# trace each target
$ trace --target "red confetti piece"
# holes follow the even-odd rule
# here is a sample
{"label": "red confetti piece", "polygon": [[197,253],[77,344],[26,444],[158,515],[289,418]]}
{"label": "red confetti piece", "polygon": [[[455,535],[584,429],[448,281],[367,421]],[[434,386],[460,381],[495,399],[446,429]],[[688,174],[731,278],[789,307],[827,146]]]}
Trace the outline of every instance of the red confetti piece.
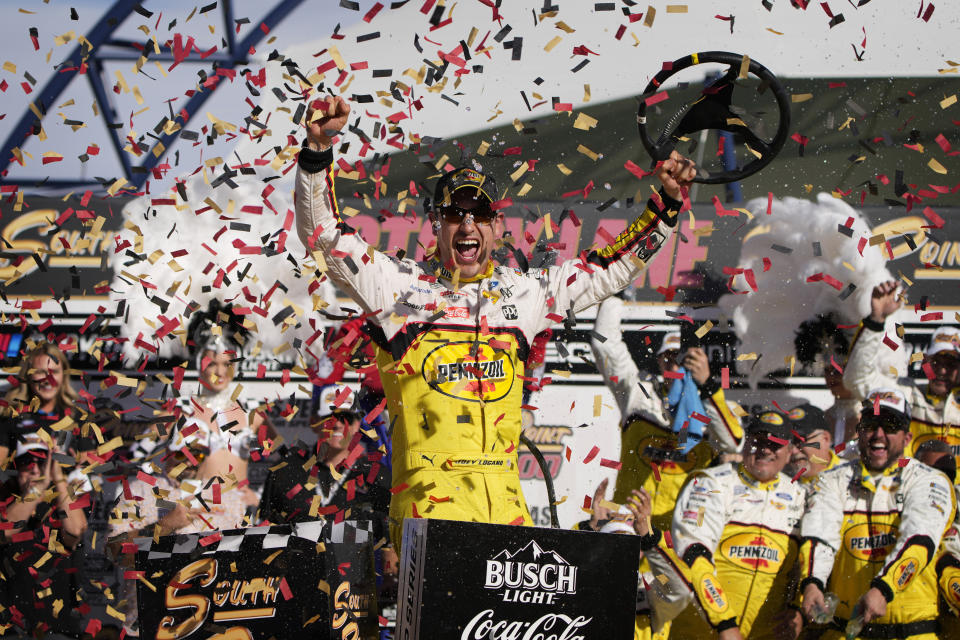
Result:
{"label": "red confetti piece", "polygon": [[905,467],[909,462],[909,458],[901,458],[899,459],[898,460],[898,466],[901,468]]}
{"label": "red confetti piece", "polygon": [[924,207],[923,212],[924,216],[930,221],[934,228],[939,229],[943,227],[945,222],[944,219],[937,214],[929,207]]}
{"label": "red confetti piece", "polygon": [[661,533],[663,534],[664,541],[666,545],[669,549],[673,549],[674,547],[671,534],[669,530],[665,530]]}
{"label": "red confetti piece", "polygon": [[661,482],[661,477],[658,463],[651,462],[651,468],[656,482]]}
{"label": "red confetti piece", "polygon": [[767,439],[772,442],[785,446],[789,444],[789,441],[772,435],[768,434]]}
{"label": "red confetti piece", "polygon": [[668,92],[664,91],[662,92],[657,92],[645,99],[645,106],[652,106],[664,101],[668,99]]}
{"label": "red confetti piece", "polygon": [[390,491],[391,494],[396,495],[400,493],[409,488],[409,484],[404,482],[391,488]]}
{"label": "red confetti piece", "polygon": [[293,596],[292,592],[284,576],[282,578],[279,586],[282,594],[285,600],[290,600]]}
{"label": "red confetti piece", "polygon": [[505,453],[512,453],[515,449],[516,448],[515,443],[511,442],[509,448],[505,450]]}
{"label": "red confetti piece", "polygon": [[582,462],[587,465],[590,462],[598,455],[599,451],[599,447],[594,445]]}
{"label": "red confetti piece", "polygon": [[222,534],[218,531],[217,531],[207,536],[202,538],[198,541],[201,546],[205,547],[210,545],[222,539]]}
{"label": "red confetti piece", "polygon": [[893,351],[897,351],[900,345],[897,344],[885,334],[883,339],[883,343],[889,348]]}
{"label": "red confetti piece", "polygon": [[679,372],[668,371],[664,371],[663,374],[664,377],[670,379],[683,379],[684,375],[683,373]]}
{"label": "red confetti piece", "polygon": [[509,523],[507,524],[514,526],[518,526],[524,524],[525,519],[523,516],[519,516]]}
{"label": "red confetti piece", "polygon": [[621,462],[605,458],[601,458],[600,462],[600,466],[620,471],[621,467]]}
{"label": "red confetti piece", "polygon": [[722,367],[721,370],[721,389],[730,389],[730,372],[729,367]]}
{"label": "red confetti piece", "polygon": [[89,493],[85,493],[75,501],[69,504],[69,509],[74,510],[86,508],[90,506],[91,498]]}
{"label": "red confetti piece", "polygon": [[806,467],[802,468],[793,476],[791,481],[794,483],[807,471]]}

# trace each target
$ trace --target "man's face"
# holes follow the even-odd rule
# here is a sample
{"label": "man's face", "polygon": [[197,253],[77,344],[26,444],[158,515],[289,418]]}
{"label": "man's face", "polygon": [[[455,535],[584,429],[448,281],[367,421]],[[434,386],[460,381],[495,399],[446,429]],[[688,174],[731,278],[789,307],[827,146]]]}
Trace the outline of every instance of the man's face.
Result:
{"label": "man's face", "polygon": [[341,451],[349,446],[360,426],[360,419],[350,414],[335,414],[327,417],[317,428],[319,442],[327,445],[330,450]]}
{"label": "man's face", "polygon": [[884,409],[877,415],[868,414],[862,417],[857,429],[859,438],[859,450],[861,461],[868,470],[877,472],[882,471],[898,461],[902,457],[905,447],[913,435],[892,417],[886,414]]}
{"label": "man's face", "polygon": [[788,444],[771,441],[766,432],[753,432],[749,435],[743,451],[743,465],[753,477],[762,482],[772,481],[784,468],[789,460],[793,447]]}
{"label": "man's face", "polygon": [[486,197],[470,187],[456,190],[451,197],[451,206],[438,206],[436,211],[431,213],[431,218],[439,220],[440,228],[437,234],[437,246],[439,258],[443,265],[453,272],[459,269],[461,278],[469,279],[483,273],[487,268],[491,254],[495,247],[495,240],[503,234],[503,213],[493,212]]}
{"label": "man's face", "polygon": [[46,479],[44,475],[45,469],[45,460],[34,456],[28,453],[16,459],[16,463],[18,484],[22,495],[33,495],[42,492],[46,485]]}
{"label": "man's face", "polygon": [[793,448],[789,463],[791,475],[805,468],[802,477],[806,478],[815,476],[829,464],[830,456],[830,450],[832,446],[832,437],[828,431],[819,429],[806,436],[805,439],[793,438]]}
{"label": "man's face", "polygon": [[929,382],[929,392],[935,397],[944,397],[957,385],[960,378],[960,361],[955,354],[947,351],[942,351],[932,356],[926,357],[925,361],[930,364],[934,376]]}
{"label": "man's face", "polygon": [[202,359],[202,363],[206,365],[203,370],[202,381],[205,387],[214,392],[219,392],[227,389],[234,377],[234,372],[230,354],[224,353],[217,354],[212,351],[206,351]]}
{"label": "man's face", "polygon": [[672,349],[662,353],[657,356],[657,363],[661,374],[668,372],[676,372],[679,368],[678,360],[679,352],[680,351]]}
{"label": "man's face", "polygon": [[28,373],[30,390],[33,395],[40,399],[42,406],[56,401],[63,379],[63,370],[58,360],[45,354],[41,354],[34,357],[30,365],[30,369]]}

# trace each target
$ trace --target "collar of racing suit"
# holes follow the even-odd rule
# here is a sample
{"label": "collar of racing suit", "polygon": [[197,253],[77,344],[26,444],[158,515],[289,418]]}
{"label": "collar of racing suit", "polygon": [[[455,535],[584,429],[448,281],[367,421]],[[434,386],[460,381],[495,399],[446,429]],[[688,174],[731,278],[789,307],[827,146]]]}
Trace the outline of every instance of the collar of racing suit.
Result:
{"label": "collar of racing suit", "polygon": [[[488,260],[487,267],[481,273],[469,278],[460,276],[459,283],[467,283],[479,281],[491,277],[495,266],[493,260]],[[454,275],[436,259],[432,259],[430,262],[436,276],[443,279],[449,280],[453,280]]]}
{"label": "collar of racing suit", "polygon": [[779,474],[773,479],[767,482],[760,481],[751,474],[742,463],[740,463],[737,470],[740,477],[744,482],[746,484],[755,488],[765,491],[776,487],[779,481]]}
{"label": "collar of racing suit", "polygon": [[875,493],[877,489],[876,486],[875,478],[879,479],[885,476],[891,476],[899,474],[902,467],[901,463],[892,464],[881,472],[870,472],[865,466],[861,460],[859,464],[860,470],[860,484],[864,487]]}

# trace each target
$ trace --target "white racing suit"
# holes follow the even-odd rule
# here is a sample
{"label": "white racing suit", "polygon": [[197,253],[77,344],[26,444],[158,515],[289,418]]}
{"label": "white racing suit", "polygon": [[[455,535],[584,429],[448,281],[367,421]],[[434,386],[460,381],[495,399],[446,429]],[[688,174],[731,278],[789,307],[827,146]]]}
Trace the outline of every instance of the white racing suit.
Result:
{"label": "white racing suit", "polygon": [[695,472],[682,490],[673,519],[673,540],[676,553],[682,560],[704,618],[694,615],[682,616],[674,621],[671,633],[680,638],[711,637],[711,629],[717,632],[737,626],[745,638],[773,638],[777,617],[790,605],[796,586],[795,568],[799,543],[799,524],[804,511],[805,490],[782,472],[770,482],[762,482],[752,477],[740,463],[729,463]]}
{"label": "white racing suit", "polygon": [[801,525],[802,543],[800,556],[801,590],[812,581],[824,592],[835,592],[839,601],[835,614],[836,628],[823,637],[840,638],[856,604],[864,593],[872,587],[878,588],[888,600],[886,614],[864,627],[860,637],[912,637],[934,640],[937,636],[937,596],[936,553],[942,537],[954,518],[956,501],[953,488],[944,474],[912,458],[878,473],[869,473],[859,460],[847,462],[820,474]]}

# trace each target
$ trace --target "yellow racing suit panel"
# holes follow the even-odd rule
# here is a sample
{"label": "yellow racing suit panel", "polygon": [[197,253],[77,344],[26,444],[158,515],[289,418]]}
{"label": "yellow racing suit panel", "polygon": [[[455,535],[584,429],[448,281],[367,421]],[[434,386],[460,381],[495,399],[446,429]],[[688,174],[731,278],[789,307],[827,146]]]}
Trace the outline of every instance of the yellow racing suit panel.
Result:
{"label": "yellow racing suit panel", "polygon": [[[758,638],[773,637],[774,620],[789,604],[795,585],[794,568],[797,556],[798,526],[803,513],[805,496],[803,489],[782,473],[768,483],[756,480],[741,465],[730,463],[695,473],[681,492],[673,522],[673,538],[677,553],[689,569],[691,583],[701,610],[712,628],[719,631],[736,625],[745,637]],[[700,637],[709,630],[698,615],[689,615],[676,619],[673,628],[677,638]]]}

